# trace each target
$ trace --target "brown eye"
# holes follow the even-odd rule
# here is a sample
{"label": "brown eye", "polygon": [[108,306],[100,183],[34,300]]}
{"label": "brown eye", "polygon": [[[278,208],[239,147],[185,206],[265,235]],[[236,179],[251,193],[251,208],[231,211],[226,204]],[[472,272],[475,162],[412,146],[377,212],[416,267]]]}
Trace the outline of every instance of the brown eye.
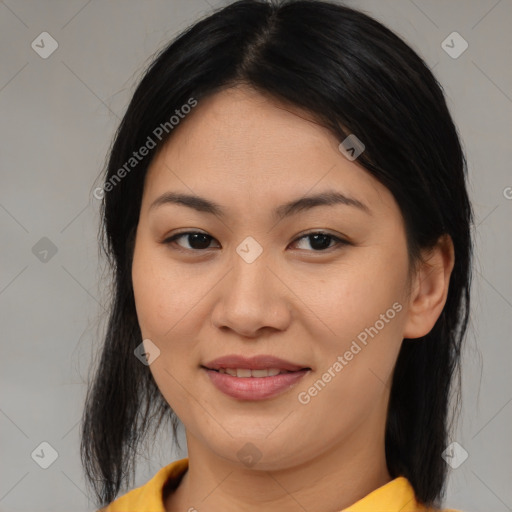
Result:
{"label": "brown eye", "polygon": [[187,250],[194,250],[198,251],[208,249],[210,243],[214,238],[204,233],[200,232],[184,232],[175,235],[163,241],[164,244],[169,244],[173,243],[177,240],[184,238],[188,241],[189,247],[183,247],[182,245],[178,244],[180,248]]}
{"label": "brown eye", "polygon": [[[302,236],[295,241],[294,243],[304,239],[308,239],[311,248],[316,252],[321,252],[331,248],[337,245],[348,245],[348,242],[338,237],[328,233],[320,232],[314,232]],[[334,245],[329,245],[334,241]]]}

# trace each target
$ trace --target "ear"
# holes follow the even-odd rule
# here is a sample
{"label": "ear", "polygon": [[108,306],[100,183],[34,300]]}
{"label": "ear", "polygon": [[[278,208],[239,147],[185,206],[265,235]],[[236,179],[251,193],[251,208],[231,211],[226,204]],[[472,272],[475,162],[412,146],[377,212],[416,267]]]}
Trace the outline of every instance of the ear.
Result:
{"label": "ear", "polygon": [[404,326],[403,337],[412,339],[422,337],[429,333],[434,326],[444,307],[448,293],[450,276],[453,269],[455,259],[453,242],[449,234],[444,234],[439,239],[435,247],[423,254],[424,262],[422,262],[414,277],[408,306],[407,319]]}

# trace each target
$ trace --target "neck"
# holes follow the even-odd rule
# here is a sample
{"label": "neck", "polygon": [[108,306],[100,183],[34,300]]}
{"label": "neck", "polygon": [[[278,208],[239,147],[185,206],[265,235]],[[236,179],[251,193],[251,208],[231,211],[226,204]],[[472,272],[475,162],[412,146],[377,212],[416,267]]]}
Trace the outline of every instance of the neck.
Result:
{"label": "neck", "polygon": [[386,464],[384,445],[384,433],[378,437],[368,426],[360,425],[350,436],[331,446],[326,446],[324,451],[313,458],[291,467],[269,470],[250,469],[220,457],[187,432],[187,439],[189,458],[189,468],[175,492],[166,501],[167,512],[179,510],[193,511],[206,508],[211,512],[217,512],[236,509],[242,512],[258,512],[262,509],[269,512],[295,512],[299,509],[326,512],[344,509],[391,480]]}

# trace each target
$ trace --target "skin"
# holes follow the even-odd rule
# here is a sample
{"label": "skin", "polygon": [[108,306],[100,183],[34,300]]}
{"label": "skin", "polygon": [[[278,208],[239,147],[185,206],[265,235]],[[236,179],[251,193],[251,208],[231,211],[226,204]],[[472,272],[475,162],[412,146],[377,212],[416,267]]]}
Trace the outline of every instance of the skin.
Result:
{"label": "skin", "polygon": [[[177,490],[166,501],[166,510],[251,511],[342,510],[391,480],[385,461],[384,434],[392,373],[403,338],[417,338],[431,331],[445,304],[454,258],[450,237],[442,238],[408,282],[409,267],[403,218],[391,193],[356,162],[346,159],[338,150],[339,140],[303,113],[243,86],[222,91],[201,101],[173,132],[172,136],[151,163],[145,183],[134,252],[132,275],[137,313],[144,340],[149,338],[161,351],[149,368],[164,397],[185,426],[190,467]],[[245,401],[229,398],[214,387],[200,365],[226,354],[271,354],[312,369],[298,384],[275,398],[261,401]],[[403,307],[307,405],[299,402],[297,393],[308,390],[351,345],[352,341],[397,302]],[[362,201],[371,209],[371,215],[348,205],[319,206],[275,223],[270,210],[290,200],[331,188]],[[224,218],[172,203],[149,209],[154,200],[167,191],[193,193],[221,204],[228,212]],[[264,250],[250,265],[235,250],[250,235]],[[249,441],[262,457],[256,465],[248,468],[236,454]],[[329,238],[323,251],[304,234],[325,231],[350,243],[344,246]],[[163,241],[178,232],[200,231],[212,237],[201,246],[187,235],[167,245]]]}

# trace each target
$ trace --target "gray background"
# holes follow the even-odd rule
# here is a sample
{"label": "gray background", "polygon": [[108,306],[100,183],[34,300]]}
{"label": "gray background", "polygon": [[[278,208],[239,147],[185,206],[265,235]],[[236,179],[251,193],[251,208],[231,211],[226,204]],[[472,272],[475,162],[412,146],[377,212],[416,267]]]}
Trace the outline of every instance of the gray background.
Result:
{"label": "gray background", "polygon": [[[105,291],[102,286],[96,239],[99,203],[92,194],[114,131],[123,114],[140,74],[155,52],[183,28],[225,2],[210,0],[134,1],[39,1],[7,0],[0,3],[0,36],[2,51],[0,71],[0,173],[0,222],[2,238],[0,253],[0,303],[2,339],[0,413],[0,511],[85,511],[95,509],[87,498],[78,453],[78,423],[82,410],[88,368],[104,327]],[[375,0],[346,2],[371,14],[397,32],[427,61],[443,86],[468,157],[471,195],[477,219],[473,314],[464,362],[464,404],[456,440],[470,455],[451,475],[446,505],[469,512],[503,512],[512,510],[512,395],[511,358],[512,281],[510,275],[512,192],[511,158],[512,74],[510,55],[512,48],[512,1]],[[187,453],[175,453],[168,435],[163,433],[147,461],[142,458],[136,480],[139,486],[164,465]],[[58,452],[58,459],[44,470],[30,457],[44,440]],[[470,44],[457,59],[448,55],[440,44],[455,30]],[[58,43],[58,49],[45,60],[30,45],[46,30]],[[49,245],[48,238],[58,252],[41,253]]]}

